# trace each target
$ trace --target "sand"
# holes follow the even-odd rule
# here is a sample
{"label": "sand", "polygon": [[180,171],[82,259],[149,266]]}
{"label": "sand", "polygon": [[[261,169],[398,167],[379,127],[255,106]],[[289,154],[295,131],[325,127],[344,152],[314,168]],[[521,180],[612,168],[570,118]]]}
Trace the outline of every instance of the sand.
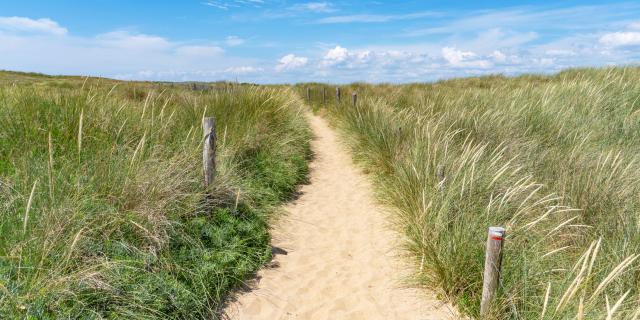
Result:
{"label": "sand", "polygon": [[253,281],[248,283],[249,290],[238,294],[225,308],[224,315],[230,319],[244,320],[249,319],[423,319],[455,319],[453,308],[437,300],[431,293],[423,289],[408,288],[402,285],[407,269],[403,266],[396,247],[400,236],[389,229],[386,213],[375,205],[372,188],[365,175],[355,167],[348,153],[338,140],[335,133],[322,118],[309,114],[309,120],[315,136],[312,147],[316,157],[311,164],[310,184],[301,187],[301,197],[286,206],[287,214],[274,225],[272,232],[275,256],[269,267],[261,270]]}

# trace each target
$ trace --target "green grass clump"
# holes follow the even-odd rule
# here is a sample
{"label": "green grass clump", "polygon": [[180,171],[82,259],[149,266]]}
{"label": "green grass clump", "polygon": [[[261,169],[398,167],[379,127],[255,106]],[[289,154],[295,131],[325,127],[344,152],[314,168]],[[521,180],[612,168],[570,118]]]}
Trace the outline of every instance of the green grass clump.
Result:
{"label": "green grass clump", "polygon": [[[215,318],[223,297],[271,257],[267,224],[276,207],[294,193],[296,185],[306,180],[310,135],[297,98],[290,91],[244,86],[232,90],[190,91],[187,87],[142,83],[119,83],[104,80],[71,78],[41,78],[28,74],[29,79],[0,85],[0,319],[114,318],[133,319],[168,319]],[[207,198],[202,185],[202,137],[201,118],[214,115],[217,123],[218,149],[218,172],[211,196]]]}
{"label": "green grass clump", "polygon": [[[374,176],[380,200],[395,211],[396,226],[406,234],[406,248],[415,259],[415,282],[434,288],[457,304],[462,311],[474,317],[479,315],[486,234],[489,225],[507,227],[501,288],[490,317],[498,319],[594,319],[598,318],[629,319],[639,316],[640,286],[640,196],[640,68],[617,68],[568,70],[553,76],[526,75],[514,78],[495,76],[444,81],[432,84],[380,85],[357,84],[342,87],[343,99],[338,105],[334,99],[335,87],[326,87],[331,94],[329,102],[322,106],[317,94],[312,97],[316,109],[327,114],[343,132],[353,148],[356,158]],[[350,92],[358,92],[358,106],[351,106]],[[439,166],[444,169],[445,179],[440,181],[437,174]],[[299,86],[299,95],[304,96],[306,86]]]}

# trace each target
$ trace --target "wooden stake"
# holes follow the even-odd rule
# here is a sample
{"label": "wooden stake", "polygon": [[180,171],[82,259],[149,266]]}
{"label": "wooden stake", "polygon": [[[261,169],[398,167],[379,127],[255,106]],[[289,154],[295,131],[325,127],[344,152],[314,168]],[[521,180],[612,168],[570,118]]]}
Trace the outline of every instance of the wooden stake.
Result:
{"label": "wooden stake", "polygon": [[307,101],[310,101],[311,99],[311,89],[309,88],[308,87],[306,91]]}
{"label": "wooden stake", "polygon": [[337,87],[336,90],[336,101],[339,103],[341,99],[341,91],[339,87]]}
{"label": "wooden stake", "polygon": [[204,140],[203,153],[204,182],[205,188],[209,189],[213,182],[216,170],[216,138],[215,119],[211,117],[203,118],[203,124],[202,122]]}
{"label": "wooden stake", "polygon": [[326,102],[326,88],[323,87],[322,92],[322,103],[325,104]]}
{"label": "wooden stake", "polygon": [[353,107],[354,106],[356,106],[357,102],[357,93],[353,93],[352,96]]}
{"label": "wooden stake", "polygon": [[489,227],[486,249],[486,254],[484,272],[482,297],[480,309],[481,317],[485,317],[489,314],[491,303],[495,296],[498,287],[499,287],[501,267],[502,253],[503,242],[506,234],[505,229],[501,227]]}

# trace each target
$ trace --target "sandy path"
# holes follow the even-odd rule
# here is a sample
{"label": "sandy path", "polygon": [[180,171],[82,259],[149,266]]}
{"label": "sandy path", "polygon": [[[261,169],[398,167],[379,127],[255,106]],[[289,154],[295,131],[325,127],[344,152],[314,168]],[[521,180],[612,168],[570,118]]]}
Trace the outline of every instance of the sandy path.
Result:
{"label": "sandy path", "polygon": [[311,166],[311,184],[302,187],[302,194],[300,198],[286,207],[288,214],[274,226],[272,245],[287,251],[286,255],[279,254],[274,258],[273,267],[261,270],[252,291],[239,295],[224,311],[230,319],[368,319],[449,319],[453,317],[449,307],[421,290],[402,288],[400,281],[403,273],[393,250],[396,235],[385,227],[386,222],[384,213],[374,205],[371,186],[362,173],[355,168],[346,150],[341,146],[334,133],[321,118],[310,114],[309,121],[316,137],[312,145],[316,157]]}

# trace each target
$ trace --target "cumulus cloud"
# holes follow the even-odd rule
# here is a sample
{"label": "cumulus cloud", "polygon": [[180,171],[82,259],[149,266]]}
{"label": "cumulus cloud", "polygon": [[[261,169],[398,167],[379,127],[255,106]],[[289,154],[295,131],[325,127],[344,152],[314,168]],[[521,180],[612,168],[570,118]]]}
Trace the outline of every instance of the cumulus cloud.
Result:
{"label": "cumulus cloud", "polygon": [[479,68],[488,68],[492,66],[490,62],[486,60],[480,59],[476,53],[469,51],[462,51],[455,48],[449,47],[443,47],[442,50],[442,56],[451,66],[456,67]]}
{"label": "cumulus cloud", "polygon": [[[321,66],[344,66],[348,68],[354,68],[360,66],[360,67],[368,65],[374,60],[382,58],[385,53],[379,53],[368,50],[364,50],[350,51],[347,49],[338,45],[326,52],[322,59]],[[387,58],[393,59],[389,55]]]}
{"label": "cumulus cloud", "polygon": [[347,59],[349,54],[347,49],[340,46],[336,46],[335,48],[328,50],[323,59],[323,64],[326,65],[332,65],[343,62]]}
{"label": "cumulus cloud", "polygon": [[622,32],[618,32],[608,33],[600,37],[600,43],[605,45],[614,47],[623,46],[629,46],[640,45],[640,32],[632,31],[626,31]]}
{"label": "cumulus cloud", "polygon": [[275,67],[276,71],[285,71],[297,69],[302,67],[306,65],[308,61],[308,57],[298,57],[293,54],[289,54],[284,56],[278,60],[279,64]]}
{"label": "cumulus cloud", "polygon": [[66,28],[62,27],[56,22],[48,18],[34,19],[23,17],[18,17],[14,16],[12,17],[0,17],[0,30],[36,33],[42,33],[56,35],[66,35],[68,31]]}

